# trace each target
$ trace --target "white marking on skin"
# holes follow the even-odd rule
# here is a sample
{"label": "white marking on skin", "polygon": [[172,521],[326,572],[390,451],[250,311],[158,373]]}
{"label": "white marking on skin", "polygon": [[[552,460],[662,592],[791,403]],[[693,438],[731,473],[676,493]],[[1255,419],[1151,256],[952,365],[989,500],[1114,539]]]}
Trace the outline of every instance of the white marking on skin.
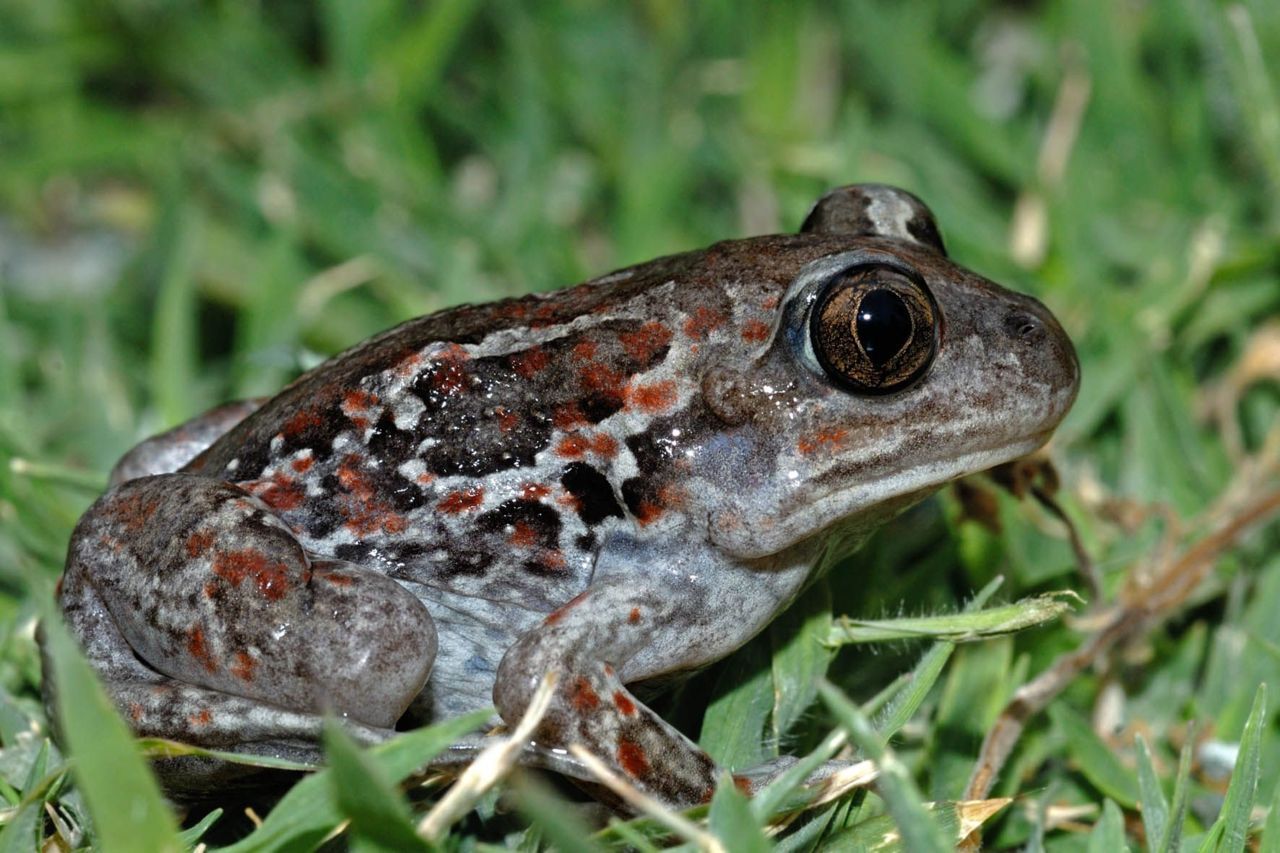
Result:
{"label": "white marking on skin", "polygon": [[876,193],[871,195],[867,210],[867,214],[874,224],[878,233],[888,236],[893,236],[918,243],[908,230],[906,224],[912,217],[915,211],[912,206],[906,199],[895,193]]}

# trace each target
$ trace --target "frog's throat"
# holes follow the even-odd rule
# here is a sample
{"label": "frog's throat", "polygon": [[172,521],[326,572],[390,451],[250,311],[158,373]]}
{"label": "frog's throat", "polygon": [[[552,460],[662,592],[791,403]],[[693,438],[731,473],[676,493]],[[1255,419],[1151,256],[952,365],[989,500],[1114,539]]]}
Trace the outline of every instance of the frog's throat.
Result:
{"label": "frog's throat", "polygon": [[867,512],[906,496],[922,498],[946,483],[975,472],[983,471],[1033,452],[1048,440],[1051,431],[997,448],[976,451],[950,459],[927,463],[875,481],[837,490],[801,505],[779,503],[772,509],[743,508],[741,504],[719,506],[711,510],[709,537],[712,543],[727,554],[740,559],[759,559],[778,553],[839,523],[864,513],[875,518],[878,525],[888,516]]}

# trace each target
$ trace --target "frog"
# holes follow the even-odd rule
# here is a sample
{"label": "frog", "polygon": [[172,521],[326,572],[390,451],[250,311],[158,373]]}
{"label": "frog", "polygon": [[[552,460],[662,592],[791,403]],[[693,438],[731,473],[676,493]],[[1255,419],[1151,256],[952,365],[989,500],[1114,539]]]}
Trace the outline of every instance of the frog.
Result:
{"label": "frog", "polygon": [[[1072,342],[1048,308],[952,262],[930,209],[915,194],[882,184],[854,184],[822,195],[797,232],[738,239],[636,265],[564,290],[451,308],[410,320],[308,370],[274,397],[228,404],[136,447],[114,469],[109,488],[76,524],[57,598],[63,617],[133,732],[246,755],[316,762],[326,719],[335,716],[361,743],[381,743],[402,730],[490,707],[509,726],[521,719],[547,673],[556,687],[520,760],[590,782],[595,777],[568,748],[578,744],[640,791],[676,807],[706,802],[726,770],[749,792],[777,774],[778,766],[725,769],[645,703],[652,693],[729,655],[757,634],[829,566],[856,550],[878,526],[953,480],[1029,454],[1045,444],[1076,398],[1080,371]],[[167,790],[194,797],[235,785],[249,768],[205,755],[163,759],[155,765]],[[462,761],[484,741],[479,732],[444,754]]]}

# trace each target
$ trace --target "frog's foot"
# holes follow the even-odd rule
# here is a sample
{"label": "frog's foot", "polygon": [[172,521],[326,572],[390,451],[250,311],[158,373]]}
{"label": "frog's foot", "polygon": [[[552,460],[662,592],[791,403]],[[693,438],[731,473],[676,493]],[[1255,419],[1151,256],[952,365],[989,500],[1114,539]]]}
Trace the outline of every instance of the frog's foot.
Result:
{"label": "frog's foot", "polygon": [[[541,747],[560,748],[581,744],[641,790],[669,804],[684,807],[707,801],[714,791],[718,771],[712,758],[634,697],[628,690],[619,674],[644,646],[663,641],[666,631],[678,636],[683,627],[676,616],[676,596],[647,587],[616,583],[598,584],[550,615],[544,624],[528,633],[509,649],[498,669],[493,700],[505,721],[513,726],[521,717],[545,672],[559,672],[557,692],[534,738]],[[591,779],[567,765],[570,775]]]}
{"label": "frog's foot", "polygon": [[393,580],[346,563],[309,559],[286,526],[262,502],[232,485],[184,473],[134,479],[110,491],[83,517],[75,533],[59,598],[67,621],[124,714],[140,734],[179,739],[206,747],[285,754],[318,741],[321,715],[328,710],[352,722],[357,736],[366,741],[386,735],[429,677],[436,650],[435,627],[423,604]]}
{"label": "frog's foot", "polygon": [[264,397],[223,404],[169,430],[144,440],[129,451],[117,462],[110,475],[109,485],[114,486],[131,479],[158,474],[175,472],[189,463],[218,439],[255,411],[266,401]]}

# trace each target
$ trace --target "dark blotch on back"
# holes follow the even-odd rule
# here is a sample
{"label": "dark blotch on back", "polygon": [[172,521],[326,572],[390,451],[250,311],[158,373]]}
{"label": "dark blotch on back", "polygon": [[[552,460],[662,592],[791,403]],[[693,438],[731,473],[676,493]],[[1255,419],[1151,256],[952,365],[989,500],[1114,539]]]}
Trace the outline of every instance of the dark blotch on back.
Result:
{"label": "dark blotch on back", "polygon": [[477,520],[477,527],[488,533],[505,533],[508,526],[524,525],[536,534],[538,545],[545,548],[553,548],[558,547],[559,534],[562,524],[559,513],[553,508],[538,501],[521,499],[514,499],[505,502],[493,510],[484,513]]}
{"label": "dark blotch on back", "polygon": [[590,526],[597,525],[609,517],[623,518],[623,512],[615,497],[608,479],[599,471],[586,463],[574,462],[567,466],[561,480],[562,486],[578,500],[578,515],[584,523]]}

